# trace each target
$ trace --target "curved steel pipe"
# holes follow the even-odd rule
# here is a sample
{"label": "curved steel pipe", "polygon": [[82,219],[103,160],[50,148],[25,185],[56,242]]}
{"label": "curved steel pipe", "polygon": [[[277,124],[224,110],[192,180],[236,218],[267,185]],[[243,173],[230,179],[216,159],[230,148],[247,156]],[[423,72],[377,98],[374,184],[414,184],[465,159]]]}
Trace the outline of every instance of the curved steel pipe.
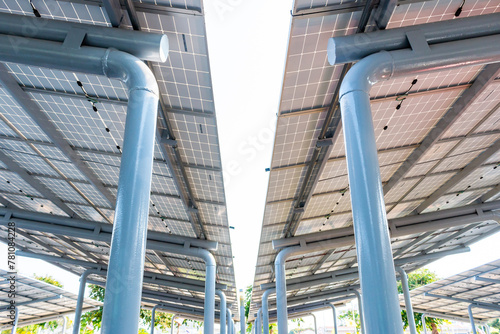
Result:
{"label": "curved steel pipe", "polygon": [[232,313],[229,307],[227,307],[227,334],[235,334],[233,333],[232,322]]}
{"label": "curved steel pipe", "polygon": [[226,296],[223,291],[219,290],[215,290],[216,295],[220,298],[220,334],[226,334],[226,309],[227,307]]}
{"label": "curved steel pipe", "polygon": [[272,289],[265,290],[261,297],[262,305],[262,318],[263,330],[263,334],[269,334],[269,295],[276,292],[276,288],[270,288]]}
{"label": "curved steel pipe", "polygon": [[407,315],[407,318],[410,330],[410,334],[417,334],[416,326],[413,309],[410,294],[409,286],[408,281],[408,277],[404,269],[396,265],[395,269],[400,275],[403,292],[405,301],[405,307]]}
{"label": "curved steel pipe", "polygon": [[169,47],[167,35],[124,29],[116,29],[103,26],[78,23],[20,15],[4,13],[0,13],[0,34],[57,42],[62,43],[70,39],[80,42],[82,46],[88,46],[106,49],[113,48],[130,54],[140,59],[149,61],[160,62],[166,62]]}
{"label": "curved steel pipe", "polygon": [[82,274],[80,278],[79,290],[77,298],[77,303],[75,308],[75,312],[73,326],[73,331],[72,329],[73,334],[80,334],[80,324],[85,293],[86,284],[88,276],[94,274],[100,274],[102,270],[98,269],[86,269]]}
{"label": "curved steel pipe", "polygon": [[332,308],[333,318],[334,329],[334,333],[332,334],[338,334],[337,319],[337,315],[335,306],[331,303],[327,304]]}
{"label": "curved steel pipe", "polygon": [[369,89],[376,83],[396,76],[411,75],[463,66],[484,64],[500,61],[500,35],[495,35],[461,41],[431,45],[427,50],[401,50],[388,52],[384,51],[366,57],[353,66],[344,78],[339,95],[344,133],[355,235],[363,303],[365,310],[365,327],[377,333],[402,333],[402,329],[394,268],[379,166],[370,103]]}
{"label": "curved steel pipe", "polygon": [[138,329],[138,317],[140,305],[145,253],[154,145],[155,141],[158,100],[158,88],[155,77],[147,66],[139,59],[127,53],[109,49],[101,49],[93,47],[73,47],[56,42],[31,39],[13,36],[0,35],[0,60],[6,61],[106,76],[124,82],[128,90],[129,99],[128,103],[116,205],[106,285],[106,294],[102,319],[102,333],[136,333]]}

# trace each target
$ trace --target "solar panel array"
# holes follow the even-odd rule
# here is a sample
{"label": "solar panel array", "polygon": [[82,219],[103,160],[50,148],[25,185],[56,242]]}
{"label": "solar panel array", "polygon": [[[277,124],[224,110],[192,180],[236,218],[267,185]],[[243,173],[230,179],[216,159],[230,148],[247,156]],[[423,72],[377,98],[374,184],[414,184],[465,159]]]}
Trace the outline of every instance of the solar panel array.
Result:
{"label": "solar panel array", "polygon": [[[496,65],[466,67],[393,79],[376,84],[371,91],[371,102],[380,169],[385,192],[386,211],[389,219],[459,207],[474,203],[492,201],[499,198],[500,128],[500,67]],[[373,21],[361,22],[365,5],[361,2],[299,0],[294,2],[289,40],[266,203],[253,287],[252,316],[256,314],[262,293],[260,285],[274,281],[274,262],[277,252],[271,245],[272,240],[352,226],[351,204],[340,112],[335,99],[345,65],[330,66],[327,59],[328,38],[374,29]],[[484,222],[473,226],[465,226],[393,239],[392,246],[395,258],[407,257],[465,246],[496,231],[496,223]],[[286,279],[339,270],[357,266],[355,247],[349,246],[289,258],[286,264]],[[387,25],[387,29],[453,19],[461,1],[439,0],[435,1],[399,1]],[[472,102],[450,125],[442,126],[444,115],[480,82],[486,82]],[[500,12],[500,4],[487,0],[474,0],[466,3],[459,17],[474,16]],[[359,283],[354,280],[287,292],[290,297]],[[412,155],[421,144],[438,137],[416,160]],[[411,270],[427,263],[422,261],[406,265]],[[333,144],[330,148],[319,142],[332,137]],[[472,163],[478,167],[463,169]]]}
{"label": "solar panel array", "polygon": [[[127,93],[123,83],[104,77],[5,62],[5,75],[19,86],[25,99],[34,102],[37,114],[55,126],[56,131],[50,131],[40,125],[23,103],[13,97],[6,86],[0,86],[0,200],[3,206],[25,210],[112,224],[117,189],[127,103]],[[237,306],[233,260],[226,206],[204,19],[201,0],[162,2],[137,0],[134,4],[142,31],[166,34],[169,39],[169,56],[164,64],[151,64],[159,86],[163,110],[159,114],[158,134],[155,148],[148,229],[173,235],[211,240],[219,243],[218,250],[213,252],[217,262],[217,282],[228,285],[227,297],[236,315]],[[17,244],[22,249],[39,253],[106,264],[108,260],[109,243],[25,230],[19,230]],[[32,2],[43,18],[96,25],[111,26],[108,16],[100,1],[80,1],[50,0]],[[145,271],[203,280],[205,275],[204,264],[201,259],[147,250]],[[0,11],[15,14],[34,16],[30,1],[17,0],[0,1]],[[55,139],[61,139],[77,154],[71,158],[61,150]],[[160,142],[160,135],[167,132],[177,145],[173,147]],[[80,275],[84,268],[80,266],[61,264],[65,268]],[[121,28],[132,29],[129,18],[125,10]],[[204,294],[199,292],[176,291],[202,298]],[[7,235],[5,228],[0,228],[0,236],[4,241]]]}
{"label": "solar panel array", "polygon": [[[410,291],[411,298],[414,311],[438,314],[450,317],[459,317],[468,318],[468,308],[470,304],[467,300],[478,304],[482,303],[497,306],[498,310],[487,309],[479,307],[473,308],[473,312],[474,318],[480,321],[494,319],[500,317],[500,260],[496,260],[442,280],[427,285]],[[446,297],[456,298],[464,301],[459,301],[447,299]],[[404,299],[400,295],[400,300],[402,307],[404,304]],[[426,293],[434,295],[426,297]],[[444,298],[436,297],[443,296]]]}
{"label": "solar panel array", "polygon": [[[16,275],[16,305],[18,305],[18,317],[19,327],[23,327],[23,323],[31,323],[35,322],[39,319],[50,318],[69,314],[75,310],[76,306],[77,295],[55,286],[39,280],[20,275]],[[10,273],[4,270],[0,269],[0,304],[0,326],[3,327],[13,320],[9,319],[10,311],[4,308],[11,304],[8,297],[10,289]],[[102,303],[91,299],[84,299],[82,310],[85,312],[96,308],[103,305]]]}

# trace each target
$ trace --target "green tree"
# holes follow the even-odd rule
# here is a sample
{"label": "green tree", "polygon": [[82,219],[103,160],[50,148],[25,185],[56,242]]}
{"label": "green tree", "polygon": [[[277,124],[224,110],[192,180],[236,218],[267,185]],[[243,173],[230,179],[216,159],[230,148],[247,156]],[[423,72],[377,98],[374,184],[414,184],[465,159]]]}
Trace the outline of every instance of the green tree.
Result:
{"label": "green tree", "polygon": [[[438,280],[439,279],[436,274],[427,269],[420,269],[408,274],[408,284],[410,290],[429,284]],[[431,318],[427,317],[425,324],[428,329],[432,330],[432,334],[438,334],[438,326],[446,321],[442,319]],[[423,331],[422,323],[421,319],[422,313],[418,313],[414,312],[414,316],[417,330],[419,332]],[[404,327],[405,330],[409,325],[406,310],[401,311]],[[403,292],[402,285],[400,281],[398,283],[398,291],[401,295]]]}
{"label": "green tree", "polygon": [[[95,310],[87,312],[82,315],[80,333],[92,333],[100,329],[101,325],[103,308],[102,306]],[[154,327],[162,330],[166,330],[172,327],[172,314],[163,312],[161,310],[157,310],[155,316],[155,322]],[[99,286],[90,284],[89,286],[90,292],[89,297],[95,300],[103,302],[105,297],[105,289]],[[152,316],[152,311],[144,309],[141,307],[139,316],[141,320],[141,324],[146,327],[151,326]],[[194,320],[184,319],[182,324],[193,323],[199,328],[202,323]],[[143,329],[140,329],[139,332],[140,334]],[[93,328],[90,330],[86,328]]]}
{"label": "green tree", "polygon": [[63,288],[63,284],[58,281],[51,276],[49,275],[44,276],[40,276],[35,274],[33,274],[33,277],[36,279],[58,287],[61,288]]}
{"label": "green tree", "polygon": [[488,324],[491,328],[491,333],[499,333],[500,331],[500,319],[497,318],[489,322]]}
{"label": "green tree", "polygon": [[350,320],[354,322],[356,328],[356,332],[359,333],[361,327],[360,316],[358,312],[354,310],[349,310],[339,315],[339,319],[341,319]]}

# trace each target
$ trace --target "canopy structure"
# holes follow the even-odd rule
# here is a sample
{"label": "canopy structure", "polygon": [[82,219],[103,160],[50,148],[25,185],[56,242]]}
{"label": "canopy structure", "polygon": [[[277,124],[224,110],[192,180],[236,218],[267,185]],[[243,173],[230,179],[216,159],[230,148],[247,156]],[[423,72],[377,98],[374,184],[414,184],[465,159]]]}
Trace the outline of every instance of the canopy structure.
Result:
{"label": "canopy structure", "polygon": [[[472,1],[459,9],[460,3],[448,0],[426,1],[380,1],[376,6],[374,2],[316,1],[298,1],[293,4],[288,47],[265,210],[253,288],[251,317],[255,317],[265,290],[274,287],[276,255],[284,249],[329,239],[330,248],[293,255],[286,259],[287,300],[329,300],[333,289],[356,287],[359,283],[357,276],[340,274],[357,273],[357,259],[355,246],[343,129],[339,104],[339,89],[344,76],[353,64],[329,65],[327,47],[329,38],[379,30],[386,32],[402,27],[418,29],[415,25],[436,22],[446,22],[475,16],[482,17],[500,12],[500,7],[488,1]],[[499,197],[500,129],[500,64],[468,66],[394,78],[375,84],[370,92],[373,123],[394,259],[396,263],[411,271],[450,253],[463,251],[468,246],[499,231],[495,210],[500,209]],[[269,308],[272,313],[275,297],[271,292]],[[415,224],[432,222],[418,229]],[[359,43],[368,40],[360,37]]]}
{"label": "canopy structure", "polygon": [[[51,320],[56,320],[64,316],[70,316],[75,310],[77,297],[78,296],[63,289],[39,280],[17,274],[16,277],[16,303],[19,313],[18,323],[19,327],[31,324],[44,322]],[[0,269],[0,289],[2,292],[0,298],[0,329],[10,329],[9,321],[10,311],[5,309],[11,304],[8,295],[10,287],[9,272]],[[103,303],[90,299],[85,299],[82,308],[84,312],[98,308]]]}
{"label": "canopy structure", "polygon": [[[0,201],[3,219],[17,222],[16,248],[27,256],[42,258],[78,275],[90,268],[103,268],[103,275],[93,275],[88,279],[104,283],[110,250],[111,227],[113,223],[124,137],[126,110],[129,97],[124,82],[101,76],[7,62],[0,64]],[[166,35],[168,39],[168,59],[163,63],[147,62],[155,77],[160,91],[149,208],[148,235],[160,243],[207,249],[214,255],[217,266],[216,280],[220,288],[224,288],[233,314],[238,315],[234,271],[211,79],[202,1],[128,1],[125,7],[118,1],[25,1],[7,0],[0,4],[0,14],[18,15],[21,22],[27,17],[78,23],[118,30],[135,30]],[[198,257],[181,255],[148,246],[145,261],[144,289],[200,299],[204,299],[205,262]],[[156,284],[156,274],[164,275],[171,284]],[[0,240],[7,242],[7,227],[0,225]],[[88,235],[89,229],[97,233]]]}
{"label": "canopy structure", "polygon": [[[475,320],[479,322],[483,322],[500,317],[500,260],[496,260],[472,269],[413,290],[410,293],[413,307],[415,312],[430,314],[438,314],[444,317],[463,318],[469,320],[469,316],[468,309],[470,305],[474,305],[472,313]],[[401,295],[400,299],[403,307],[404,301]]]}

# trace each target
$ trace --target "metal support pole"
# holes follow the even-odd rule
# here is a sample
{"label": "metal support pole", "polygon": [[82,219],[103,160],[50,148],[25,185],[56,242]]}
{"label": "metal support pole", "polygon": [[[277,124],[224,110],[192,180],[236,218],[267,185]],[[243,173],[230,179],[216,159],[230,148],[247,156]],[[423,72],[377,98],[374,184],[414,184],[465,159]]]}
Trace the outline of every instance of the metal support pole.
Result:
{"label": "metal support pole", "polygon": [[226,334],[226,310],[227,306],[226,297],[223,291],[219,290],[216,289],[216,294],[220,299],[220,334]]}
{"label": "metal support pole", "polygon": [[159,306],[160,305],[155,305],[152,309],[151,323],[150,334],[154,334],[155,321],[156,315],[156,310]]}
{"label": "metal support pole", "polygon": [[17,307],[14,308],[15,312],[15,316],[11,331],[11,334],[15,334],[17,329],[18,320],[19,316],[19,311]]}
{"label": "metal support pole", "polygon": [[316,317],[312,312],[311,315],[313,317],[314,325],[314,330],[315,334],[318,334],[317,327],[317,321]]}
{"label": "metal support pole", "polygon": [[73,326],[73,331],[72,329],[73,334],[80,334],[80,324],[85,293],[86,283],[88,276],[92,274],[99,274],[101,269],[86,269],[82,274],[80,278],[79,293],[78,291],[77,303],[75,309],[75,314]]}
{"label": "metal support pole", "polygon": [[411,300],[407,274],[406,274],[405,270],[400,267],[395,267],[396,270],[400,275],[403,291],[405,302],[405,307],[407,315],[408,322],[411,334],[417,334],[416,326]]}
{"label": "metal support pole", "polygon": [[232,324],[231,326],[232,317],[232,313],[229,307],[227,307],[227,334],[234,334],[232,330]]}
{"label": "metal support pole", "polygon": [[66,316],[63,316],[63,321],[62,334],[65,334],[67,325],[67,320]]}
{"label": "metal support pole", "polygon": [[[106,284],[106,293],[103,309],[101,333],[137,333],[139,325],[138,320],[143,279],[150,192],[159,94],[157,82],[153,74],[144,62],[130,54],[115,50],[82,46],[68,25],[68,37],[65,43],[27,39],[20,37],[0,35],[0,60],[19,63],[106,76],[124,82],[128,90],[128,102],[116,204]],[[168,55],[168,46],[160,43],[157,48]]]}
{"label": "metal support pole", "polygon": [[360,318],[360,329],[362,334],[365,334],[365,327],[363,306],[364,304],[362,298],[362,297],[359,291],[355,289],[353,289],[352,292],[356,295],[358,302],[358,307]]}
{"label": "metal support pole", "polygon": [[329,304],[329,305],[332,309],[333,314],[333,318],[334,330],[333,334],[338,334],[337,319],[336,309],[334,305],[333,304]]}
{"label": "metal support pole", "polygon": [[261,329],[262,326],[261,321],[262,307],[258,309],[257,317],[256,322],[257,323],[256,334],[262,334]]}
{"label": "metal support pole", "polygon": [[204,334],[214,334],[215,312],[215,293],[216,271],[215,257],[207,251],[210,256],[210,260],[214,261],[206,261],[206,272],[205,279],[206,283],[205,290],[204,321],[203,325],[204,329]]}
{"label": "metal support pole", "polygon": [[241,334],[245,334],[246,330],[245,325],[245,313],[244,296],[243,291],[244,290],[240,289],[240,328]]}
{"label": "metal support pole", "polygon": [[475,305],[474,304],[470,304],[468,307],[468,313],[473,334],[477,334],[476,326],[475,325],[475,321],[473,315],[472,309]]}
{"label": "metal support pole", "polygon": [[276,292],[276,289],[272,288],[273,289],[268,289],[264,291],[261,298],[262,304],[262,316],[263,330],[263,334],[269,334],[269,302],[268,304],[269,295]]}
{"label": "metal support pole", "polygon": [[421,317],[421,321],[423,330],[423,334],[427,334],[426,321],[426,317],[425,313],[422,313]]}
{"label": "metal support pole", "polygon": [[[363,292],[363,304],[368,307],[367,318],[367,323],[371,331],[375,333],[403,333],[391,247],[378,160],[375,135],[368,95],[364,92],[355,90],[345,94],[340,99],[345,142],[354,226],[361,287]],[[360,310],[362,332],[364,333],[363,312]],[[354,105],[349,101],[358,101]]]}
{"label": "metal support pole", "polygon": [[232,334],[236,334],[236,328],[235,324],[234,319],[231,319],[231,332]]}
{"label": "metal support pole", "polygon": [[[455,42],[443,43],[430,46],[420,42],[421,50],[402,50],[387,52],[383,51],[369,56],[356,63],[349,71],[343,81],[339,92],[349,181],[351,192],[351,200],[361,287],[366,311],[365,324],[373,333],[403,333],[394,266],[384,201],[370,101],[370,91],[372,84],[398,76],[410,75],[447,68],[476,65],[495,62],[500,59],[500,36],[494,35]],[[329,50],[327,55],[335,57]]]}
{"label": "metal support pole", "polygon": [[171,334],[174,334],[175,320],[175,318],[178,316],[175,314],[173,314],[171,320]]}

